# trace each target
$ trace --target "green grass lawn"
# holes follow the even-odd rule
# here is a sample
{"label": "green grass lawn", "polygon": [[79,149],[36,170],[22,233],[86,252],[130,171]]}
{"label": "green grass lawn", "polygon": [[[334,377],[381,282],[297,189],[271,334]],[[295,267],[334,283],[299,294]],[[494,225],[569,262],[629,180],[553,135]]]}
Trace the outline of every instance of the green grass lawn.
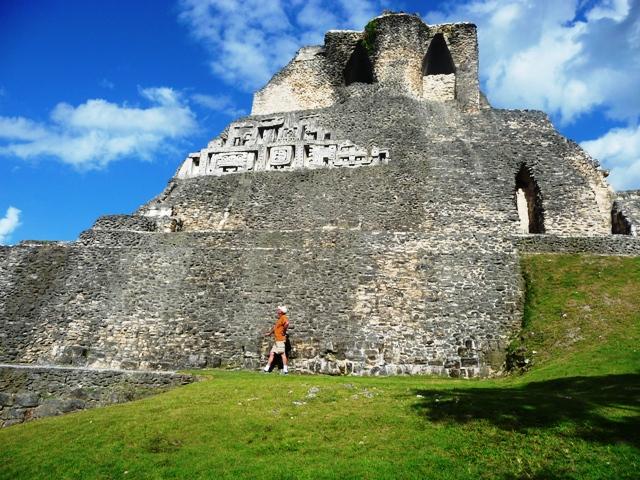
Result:
{"label": "green grass lawn", "polygon": [[640,477],[640,258],[539,255],[525,258],[522,265],[529,283],[525,328],[513,345],[527,352],[534,366],[525,374],[490,380],[453,380],[424,377],[342,377],[262,375],[248,372],[206,371],[207,380],[139,401],[36,421],[0,430],[0,479],[62,478],[278,478],[339,479],[356,478],[619,479]]}

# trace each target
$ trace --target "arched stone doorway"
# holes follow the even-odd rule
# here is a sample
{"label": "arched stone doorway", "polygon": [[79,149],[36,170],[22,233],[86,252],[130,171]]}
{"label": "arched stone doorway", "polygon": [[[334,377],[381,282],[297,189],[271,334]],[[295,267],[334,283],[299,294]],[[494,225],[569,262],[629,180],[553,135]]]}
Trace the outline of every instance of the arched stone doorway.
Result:
{"label": "arched stone doorway", "polygon": [[367,51],[362,42],[358,42],[346,65],[343,73],[345,85],[347,86],[353,83],[363,83],[370,84],[374,82],[373,67]]}
{"label": "arched stone doorway", "polygon": [[540,234],[545,232],[544,221],[544,212],[541,191],[530,170],[527,166],[523,164],[516,175],[515,200],[520,220],[520,232],[525,233]]}
{"label": "arched stone doorway", "polygon": [[443,101],[455,99],[455,66],[445,39],[443,33],[437,33],[431,41],[422,63],[423,87],[423,98],[428,100]]}
{"label": "arched stone doorway", "polygon": [[612,206],[611,217],[612,230],[611,231],[612,234],[627,235],[632,235],[632,230],[631,223],[627,217],[624,214],[620,206],[617,202],[614,202]]}

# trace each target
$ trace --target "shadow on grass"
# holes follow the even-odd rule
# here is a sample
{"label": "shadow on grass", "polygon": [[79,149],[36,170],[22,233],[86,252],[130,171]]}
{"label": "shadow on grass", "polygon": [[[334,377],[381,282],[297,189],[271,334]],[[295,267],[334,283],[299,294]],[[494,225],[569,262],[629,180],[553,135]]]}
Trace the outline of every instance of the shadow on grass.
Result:
{"label": "shadow on grass", "polygon": [[[624,442],[640,448],[640,374],[625,374],[595,377],[572,377],[531,383],[515,387],[484,388],[473,386],[443,390],[417,390],[413,393],[423,396],[415,408],[432,422],[465,423],[478,420],[485,420],[502,429],[523,432],[538,429],[562,427],[562,434],[602,443]],[[610,410],[608,415],[603,411],[608,408],[616,408],[615,414]]]}

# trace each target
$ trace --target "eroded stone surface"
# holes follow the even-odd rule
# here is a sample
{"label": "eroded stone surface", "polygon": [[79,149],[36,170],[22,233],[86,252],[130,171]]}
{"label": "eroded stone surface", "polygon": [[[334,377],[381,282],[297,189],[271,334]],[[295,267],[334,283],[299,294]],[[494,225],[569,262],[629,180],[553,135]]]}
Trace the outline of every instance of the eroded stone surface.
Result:
{"label": "eroded stone surface", "polygon": [[[269,81],[267,85],[254,94],[252,115],[258,115],[329,107],[361,93],[351,88],[352,84],[345,80],[345,73],[355,52],[367,46],[368,61],[359,65],[369,65],[370,72],[365,72],[360,78],[370,78],[370,83],[385,89],[392,95],[400,94],[433,101],[455,100],[464,110],[477,110],[480,106],[480,96],[478,79],[478,54],[476,26],[468,23],[427,25],[417,15],[401,14],[383,14],[370,22],[368,31],[327,31],[323,46],[305,47],[299,51],[292,61]],[[437,81],[439,93],[423,90],[425,72],[423,67],[430,57],[442,52],[428,48],[439,36],[445,41],[444,54],[451,57],[454,69],[454,78],[446,80],[447,88],[441,89]],[[452,81],[455,85],[455,96],[448,86]]]}
{"label": "eroded stone surface", "polygon": [[73,411],[132,400],[143,396],[162,391],[177,385],[183,385],[194,381],[193,376],[164,372],[153,372],[101,370],[23,365],[0,365],[0,427],[6,427],[32,419],[63,414]]}

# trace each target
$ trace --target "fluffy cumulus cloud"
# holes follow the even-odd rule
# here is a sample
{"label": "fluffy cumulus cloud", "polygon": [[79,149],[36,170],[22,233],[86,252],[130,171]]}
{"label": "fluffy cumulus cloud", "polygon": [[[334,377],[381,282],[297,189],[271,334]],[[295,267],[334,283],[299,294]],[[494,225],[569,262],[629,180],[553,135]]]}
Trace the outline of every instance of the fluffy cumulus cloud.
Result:
{"label": "fluffy cumulus cloud", "polygon": [[600,138],[595,140],[582,142],[581,146],[593,156],[601,161],[604,166],[611,169],[611,175],[609,179],[613,186],[619,189],[636,188],[640,185],[640,126],[631,126],[626,128],[617,128],[613,129]]}
{"label": "fluffy cumulus cloud", "polygon": [[20,217],[21,211],[14,207],[10,206],[5,213],[4,217],[0,218],[0,245],[4,245],[8,241],[9,237],[20,225]]}
{"label": "fluffy cumulus cloud", "polygon": [[134,156],[141,159],[151,160],[156,152],[168,146],[168,141],[182,138],[196,130],[195,116],[179,93],[167,87],[140,89],[140,93],[149,105],[145,108],[114,104],[102,99],[92,99],[76,107],[62,102],[52,110],[47,122],[39,122],[21,117],[0,117],[0,155],[29,159],[53,157],[84,170],[104,167],[111,162],[122,158]]}
{"label": "fluffy cumulus cloud", "polygon": [[425,15],[428,21],[435,22],[468,20],[477,24],[480,44],[481,77],[489,99],[497,106],[541,109],[555,116],[564,124],[596,108],[603,108],[610,118],[621,120],[636,118],[640,109],[640,97],[637,93],[637,83],[640,78],[640,0],[599,0],[591,1],[565,0],[473,0],[465,4],[459,4],[445,12],[432,12]]}
{"label": "fluffy cumulus cloud", "polygon": [[369,19],[380,13],[382,0],[248,0],[240,2],[227,0],[181,0],[180,5],[180,18],[195,38],[206,46],[209,52],[212,72],[230,84],[251,91],[264,85],[275,72],[289,61],[302,45],[322,44],[324,32],[330,29],[362,29]]}

